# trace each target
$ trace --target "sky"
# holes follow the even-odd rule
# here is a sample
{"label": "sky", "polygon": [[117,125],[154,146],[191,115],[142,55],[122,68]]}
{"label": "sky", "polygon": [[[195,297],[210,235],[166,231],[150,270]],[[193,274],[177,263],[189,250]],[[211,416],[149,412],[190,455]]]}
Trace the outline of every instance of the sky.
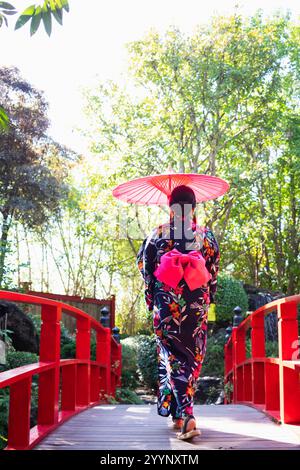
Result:
{"label": "sky", "polygon": [[[192,33],[197,24],[208,23],[212,15],[233,13],[238,2],[238,12],[248,16],[252,14],[260,7],[267,16],[279,8],[285,12],[289,9],[296,20],[300,17],[300,0],[255,0],[240,2],[234,0],[161,0],[69,0],[70,12],[64,15],[63,27],[53,21],[53,31],[50,39],[46,34],[42,25],[34,36],[30,37],[28,24],[14,32],[15,17],[10,17],[10,28],[2,27],[0,31],[1,43],[0,66],[17,66],[22,75],[38,89],[44,90],[46,99],[49,103],[49,115],[51,123],[49,134],[58,141],[80,152],[86,152],[86,143],[74,129],[85,126],[85,120],[82,109],[81,87],[91,86],[97,80],[111,79],[121,84],[125,81],[127,53],[125,43],[140,39],[153,27],[162,33],[172,25],[177,25],[184,33]],[[32,3],[38,3],[38,0],[10,0],[20,12]]]}

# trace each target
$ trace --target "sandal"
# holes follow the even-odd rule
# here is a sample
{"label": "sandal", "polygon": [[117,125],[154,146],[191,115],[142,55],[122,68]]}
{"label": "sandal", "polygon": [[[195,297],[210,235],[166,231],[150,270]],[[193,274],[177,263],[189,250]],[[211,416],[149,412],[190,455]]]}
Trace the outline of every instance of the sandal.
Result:
{"label": "sandal", "polygon": [[194,416],[193,415],[189,415],[184,419],[184,423],[182,429],[180,433],[177,433],[177,438],[181,440],[184,440],[189,439],[195,436],[201,435],[201,431],[195,427],[192,430],[188,431],[187,430],[187,425],[190,420],[193,419],[196,421]]}

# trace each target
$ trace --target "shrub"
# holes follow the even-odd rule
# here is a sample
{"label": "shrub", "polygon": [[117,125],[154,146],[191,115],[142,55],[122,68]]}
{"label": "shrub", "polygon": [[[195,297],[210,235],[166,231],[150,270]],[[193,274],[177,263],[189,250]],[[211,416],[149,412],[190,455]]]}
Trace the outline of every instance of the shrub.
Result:
{"label": "shrub", "polygon": [[157,351],[156,348],[156,339],[154,334],[148,336],[145,335],[137,336],[137,354],[138,372],[141,380],[143,384],[151,390],[156,390],[158,377]]}
{"label": "shrub", "polygon": [[116,399],[119,403],[128,404],[142,404],[143,402],[139,397],[134,391],[127,388],[117,388],[116,393]]}
{"label": "shrub", "polygon": [[207,341],[207,347],[206,352],[201,371],[201,376],[205,376],[203,375],[222,377],[224,376],[224,353],[225,337],[226,331],[221,329],[211,336],[208,336]]}
{"label": "shrub", "polygon": [[76,356],[76,343],[75,339],[65,342],[61,347],[61,358],[66,359],[71,358],[75,358]]}
{"label": "shrub", "polygon": [[218,285],[215,298],[216,304],[216,321],[219,326],[227,326],[228,324],[232,324],[233,313],[233,309],[237,306],[241,307],[243,314],[248,310],[248,297],[246,291],[245,291],[241,282],[229,276],[222,274],[218,275]]}
{"label": "shrub", "polygon": [[[75,358],[76,356],[76,336],[69,333],[69,332],[66,327],[62,324],[61,325],[61,339],[60,344],[61,348],[61,352],[60,354],[63,359],[71,358]],[[91,348],[91,360],[96,360],[96,340],[92,337],[90,342]]]}
{"label": "shrub", "polygon": [[139,384],[139,377],[137,367],[137,343],[135,337],[128,337],[125,339],[121,340],[122,350],[122,376],[121,378],[122,388],[134,390]]}
{"label": "shrub", "polygon": [[1,365],[1,370],[7,370],[23,366],[24,365],[30,364],[38,362],[39,358],[37,354],[29,352],[19,351],[8,351],[7,353],[6,360],[6,364],[2,366]]}
{"label": "shrub", "polygon": [[9,400],[9,389],[7,388],[3,388],[5,389],[0,389],[0,449],[2,449],[7,445],[8,423]]}

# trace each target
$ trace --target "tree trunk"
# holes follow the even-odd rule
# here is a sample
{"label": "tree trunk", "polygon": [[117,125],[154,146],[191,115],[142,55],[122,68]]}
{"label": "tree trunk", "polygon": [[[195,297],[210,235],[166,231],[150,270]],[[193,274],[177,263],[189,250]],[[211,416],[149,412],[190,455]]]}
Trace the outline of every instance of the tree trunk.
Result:
{"label": "tree trunk", "polygon": [[1,215],[3,215],[2,227],[0,243],[0,286],[2,289],[3,285],[4,276],[5,268],[5,258],[7,253],[8,247],[8,237],[9,231],[11,224],[11,219],[8,212],[5,212]]}

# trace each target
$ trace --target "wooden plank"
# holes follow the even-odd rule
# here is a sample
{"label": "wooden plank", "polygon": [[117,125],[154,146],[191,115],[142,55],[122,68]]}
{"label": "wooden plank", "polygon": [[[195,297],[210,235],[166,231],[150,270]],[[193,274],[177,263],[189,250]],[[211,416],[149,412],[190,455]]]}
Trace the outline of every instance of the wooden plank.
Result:
{"label": "wooden plank", "polygon": [[170,417],[166,419],[157,415],[156,405],[98,405],[75,416],[46,437],[40,444],[36,446],[34,450],[77,450],[82,449],[115,450],[196,450],[251,449],[255,450],[264,449],[281,449],[300,450],[300,435],[292,427],[279,425],[270,420],[267,416],[251,407],[240,405],[195,405],[195,414],[198,425],[202,432],[201,436],[195,438],[191,441],[181,441],[176,438],[177,431],[173,429]]}

